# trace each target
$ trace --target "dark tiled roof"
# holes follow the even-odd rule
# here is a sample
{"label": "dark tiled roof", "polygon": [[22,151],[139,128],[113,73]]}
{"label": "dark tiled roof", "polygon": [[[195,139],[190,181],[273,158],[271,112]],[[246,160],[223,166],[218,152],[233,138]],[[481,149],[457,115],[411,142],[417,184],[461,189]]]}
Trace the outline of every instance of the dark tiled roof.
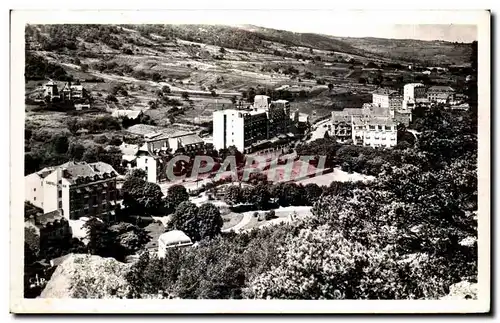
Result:
{"label": "dark tiled roof", "polygon": [[454,89],[449,86],[432,86],[427,90],[430,92],[454,92]]}
{"label": "dark tiled roof", "polygon": [[42,215],[38,215],[36,218],[36,222],[37,226],[44,226],[49,223],[52,223],[56,221],[60,221],[64,218],[60,211],[58,210],[54,210],[56,211],[49,212]]}

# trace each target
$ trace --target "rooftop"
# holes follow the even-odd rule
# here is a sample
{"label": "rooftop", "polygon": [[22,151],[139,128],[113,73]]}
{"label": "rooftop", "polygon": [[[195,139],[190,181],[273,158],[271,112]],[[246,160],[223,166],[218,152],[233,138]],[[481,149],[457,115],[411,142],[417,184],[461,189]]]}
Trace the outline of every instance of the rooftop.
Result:
{"label": "rooftop", "polygon": [[158,242],[162,242],[165,246],[175,245],[188,244],[192,244],[192,242],[190,238],[182,231],[178,230],[174,230],[166,232],[159,236],[158,241]]}
{"label": "rooftop", "polygon": [[182,145],[187,145],[198,144],[203,143],[203,141],[198,135],[194,134],[193,135],[189,135],[185,136],[179,138],[181,142]]}
{"label": "rooftop", "polygon": [[430,92],[454,92],[454,89],[452,87],[448,86],[443,86],[435,85],[437,86],[432,86],[427,90]]}
{"label": "rooftop", "polygon": [[41,215],[38,215],[35,217],[37,226],[44,226],[50,223],[52,223],[58,221],[65,220],[65,219],[59,210],[55,210]]}
{"label": "rooftop", "polygon": [[79,178],[100,176],[104,174],[114,175],[118,175],[118,174],[111,165],[103,162],[99,162],[93,163],[88,164],[84,162],[74,163],[74,165],[66,166],[62,165],[57,168],[63,169],[63,177],[71,182]]}

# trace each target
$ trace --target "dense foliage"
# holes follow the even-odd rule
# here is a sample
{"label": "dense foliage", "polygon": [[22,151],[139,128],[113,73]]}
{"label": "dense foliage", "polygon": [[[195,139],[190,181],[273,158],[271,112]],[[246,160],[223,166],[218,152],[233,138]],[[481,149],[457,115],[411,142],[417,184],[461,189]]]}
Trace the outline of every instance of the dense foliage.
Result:
{"label": "dense foliage", "polygon": [[[196,248],[173,250],[167,253],[167,259],[142,258],[128,279],[136,292],[162,292],[171,297],[202,298],[272,298],[307,299],[436,299],[447,295],[451,285],[464,281],[477,282],[477,165],[477,151],[474,115],[469,113],[451,114],[430,110],[425,113],[426,122],[421,134],[422,141],[418,140],[414,148],[396,149],[383,158],[376,180],[368,184],[351,185],[335,183],[326,188],[310,186],[297,189],[287,184],[274,185],[266,190],[270,200],[276,200],[282,206],[301,198],[315,200],[312,216],[291,225],[284,225],[247,233],[223,235],[214,240],[204,241]],[[255,192],[235,186],[227,191],[227,199],[236,203],[242,199],[251,199]],[[188,206],[193,210],[182,212],[196,214],[195,206]],[[335,151],[337,156],[352,153]]]}

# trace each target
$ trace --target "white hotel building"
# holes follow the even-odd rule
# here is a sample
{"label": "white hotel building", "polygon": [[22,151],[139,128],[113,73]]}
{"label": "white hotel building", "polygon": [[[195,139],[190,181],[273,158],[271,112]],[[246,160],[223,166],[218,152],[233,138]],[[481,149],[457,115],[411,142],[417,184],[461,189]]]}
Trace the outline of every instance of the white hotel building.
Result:
{"label": "white hotel building", "polygon": [[54,167],[48,167],[34,173],[25,176],[25,200],[42,209],[44,213],[59,211],[67,220],[73,220],[83,217],[96,216],[100,218],[107,219],[113,216],[115,212],[117,195],[116,182],[118,174],[111,165],[101,162],[88,164],[84,162],[70,162]]}
{"label": "white hotel building", "polygon": [[290,115],[290,105],[288,101],[284,100],[271,101],[269,96],[262,95],[256,95],[254,99],[254,104],[251,110],[244,110],[230,109],[215,111],[213,114],[213,140],[214,148],[218,150],[222,149],[226,149],[231,146],[235,146],[239,151],[244,152],[253,144],[259,141],[268,139],[281,134],[287,134],[290,130],[292,122]]}
{"label": "white hotel building", "polygon": [[374,117],[366,118],[352,117],[352,140],[355,145],[359,145],[370,146],[374,148],[379,147],[384,147],[389,148],[397,145],[397,124],[391,118],[383,117]]}

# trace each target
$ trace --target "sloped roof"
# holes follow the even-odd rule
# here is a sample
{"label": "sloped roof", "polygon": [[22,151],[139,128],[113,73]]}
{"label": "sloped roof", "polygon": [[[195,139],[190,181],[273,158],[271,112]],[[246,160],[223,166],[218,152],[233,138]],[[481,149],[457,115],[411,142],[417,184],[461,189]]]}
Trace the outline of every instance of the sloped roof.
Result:
{"label": "sloped roof", "polygon": [[59,210],[56,210],[37,216],[36,219],[37,226],[44,226],[49,223],[50,223],[64,219],[64,218],[60,211]]}
{"label": "sloped roof", "polygon": [[174,230],[163,233],[158,239],[159,243],[161,241],[165,246],[174,245],[188,244],[192,244],[192,242],[190,238],[182,231],[178,230]]}
{"label": "sloped roof", "polygon": [[371,93],[374,93],[372,94],[387,95],[393,95],[398,94],[398,92],[394,90],[383,88],[379,88],[381,89],[378,89]]}
{"label": "sloped roof", "polygon": [[203,141],[198,135],[194,134],[195,135],[189,135],[181,137],[178,139],[182,142],[180,143],[185,146],[186,145],[198,144],[203,143]]}
{"label": "sloped roof", "polygon": [[119,175],[116,171],[112,166],[108,164],[103,162],[99,162],[88,164],[84,162],[76,163],[67,167],[58,166],[63,169],[63,177],[70,181],[71,181],[79,177],[92,177],[96,175],[101,175],[105,173],[110,173],[115,175]]}
{"label": "sloped roof", "polygon": [[435,85],[437,86],[432,86],[427,90],[430,92],[454,92],[454,89],[452,87],[448,86],[441,86]]}

